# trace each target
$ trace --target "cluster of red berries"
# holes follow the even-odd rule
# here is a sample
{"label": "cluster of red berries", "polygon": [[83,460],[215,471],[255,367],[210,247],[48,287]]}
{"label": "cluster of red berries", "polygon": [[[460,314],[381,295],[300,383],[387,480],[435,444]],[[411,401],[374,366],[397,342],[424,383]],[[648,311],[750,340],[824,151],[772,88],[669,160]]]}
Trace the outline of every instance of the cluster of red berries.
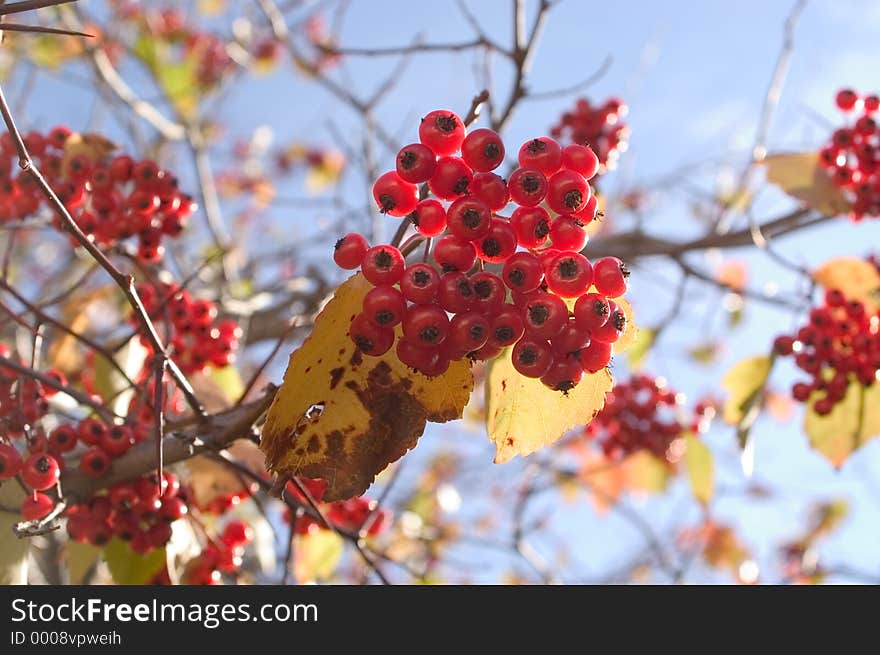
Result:
{"label": "cluster of red berries", "polygon": [[[219,319],[216,305],[208,299],[193,298],[189,292],[174,284],[160,282],[155,284],[138,284],[137,290],[148,314],[160,328],[168,324],[172,332],[164,337],[171,348],[170,353],[175,361],[185,373],[200,371],[209,366],[221,368],[234,362],[242,331],[239,325],[232,319]],[[146,349],[152,348],[146,337],[142,335],[141,340]],[[130,321],[137,322],[133,316]]]}
{"label": "cluster of red berries", "polygon": [[606,395],[605,406],[585,428],[585,435],[596,440],[608,458],[621,459],[637,451],[645,450],[660,458],[669,458],[669,449],[671,444],[689,430],[696,434],[706,431],[715,413],[715,405],[707,400],[696,404],[692,415],[688,416],[683,404],[683,396],[667,388],[665,380],[640,373],[625,382],[615,384],[613,390]]}
{"label": "cluster of red berries", "polygon": [[868,387],[877,382],[880,369],[880,315],[869,312],[861,301],[847,300],[840,290],[830,289],[825,292],[824,304],[811,310],[808,324],[801,327],[794,336],[779,335],[774,342],[774,351],[781,356],[793,356],[795,364],[812,378],[809,382],[798,382],[792,386],[792,395],[795,400],[806,403],[813,398],[812,408],[818,415],[828,415],[845,396],[850,383],[855,383]]}
{"label": "cluster of red berries", "polygon": [[600,174],[615,168],[620,153],[627,149],[630,129],[623,121],[628,112],[628,106],[619,98],[609,98],[603,104],[594,106],[587,98],[578,98],[573,109],[562,114],[558,123],[551,128],[551,135],[572,143],[589,145],[599,158],[600,164]]}
{"label": "cluster of red berries", "polygon": [[[588,241],[584,226],[596,217],[596,200],[587,181],[598,172],[599,161],[590,148],[573,144],[564,148],[549,136],[526,141],[518,151],[519,167],[505,180],[493,172],[504,160],[505,148],[498,134],[487,128],[466,133],[462,120],[452,112],[437,110],[423,118],[419,128],[420,143],[409,144],[398,152],[396,169],[377,178],[372,193],[381,212],[409,219],[418,233],[415,240],[435,240],[432,253],[435,267],[425,261],[408,265],[401,250],[388,244],[370,247],[363,235],[348,233],[335,245],[334,260],[343,269],[359,268],[374,288],[364,298],[362,311],[353,320],[348,334],[367,355],[381,356],[396,343],[395,326],[403,326],[395,351],[401,362],[430,377],[442,374],[453,360],[486,360],[498,356],[505,347],[513,346],[513,364],[522,375],[540,379],[549,387],[566,393],[579,382],[584,372],[595,372],[608,365],[613,344],[626,328],[626,313],[612,300],[626,293],[628,271],[617,258],[607,257],[592,263],[579,252]],[[515,207],[509,217],[499,214],[512,203]],[[565,300],[575,300],[572,312]]]}
{"label": "cluster of red berries", "polygon": [[218,538],[210,542],[202,549],[201,553],[188,562],[184,574],[184,583],[194,585],[216,585],[222,580],[222,574],[235,574],[241,566],[245,547],[253,541],[254,535],[252,528],[246,523],[240,520],[232,520],[225,525]]}
{"label": "cluster of red berries", "polygon": [[875,94],[861,97],[852,89],[843,89],[838,92],[835,99],[837,107],[850,117],[846,125],[834,131],[826,145],[820,151],[820,162],[836,186],[842,190],[851,202],[850,218],[857,222],[866,216],[880,216],[880,132],[876,116],[880,108],[880,96]]}
{"label": "cluster of red berries", "polygon": [[[45,134],[35,131],[27,134],[24,139],[29,152],[82,231],[98,243],[110,247],[133,237],[138,239],[137,257],[144,263],[155,263],[163,257],[162,238],[179,236],[196,206],[192,198],[180,192],[176,178],[150,160],[137,161],[127,155],[105,156],[95,150],[66,153],[66,145],[72,134],[68,128],[59,125]],[[4,133],[0,139],[0,222],[22,220],[35,214],[46,205],[46,200],[28,172],[17,172],[17,153],[9,135]],[[56,216],[54,223],[60,229],[60,220]]]}
{"label": "cluster of red berries", "polygon": [[[384,532],[390,522],[390,513],[384,509],[377,509],[377,502],[362,496],[330,503],[321,503],[326,486],[326,480],[299,478],[313,500],[318,504],[322,515],[329,524],[345,532],[358,533],[364,528],[366,536],[376,536]],[[294,531],[298,536],[329,528],[318,519],[307,514],[301,514],[296,520]],[[308,501],[293,483],[289,482],[286,486],[286,493],[304,506],[308,506]],[[289,512],[285,512],[285,520],[290,521]]]}
{"label": "cluster of red berries", "polygon": [[[49,399],[56,393],[55,389],[45,386],[37,380],[20,376],[13,370],[0,364],[0,435],[16,438],[24,436],[27,427],[33,425],[49,411]],[[44,374],[61,384],[67,383],[65,377],[60,371],[50,370]],[[6,344],[0,343],[0,357],[13,360],[13,354]],[[25,362],[19,357],[16,362],[25,367]]]}

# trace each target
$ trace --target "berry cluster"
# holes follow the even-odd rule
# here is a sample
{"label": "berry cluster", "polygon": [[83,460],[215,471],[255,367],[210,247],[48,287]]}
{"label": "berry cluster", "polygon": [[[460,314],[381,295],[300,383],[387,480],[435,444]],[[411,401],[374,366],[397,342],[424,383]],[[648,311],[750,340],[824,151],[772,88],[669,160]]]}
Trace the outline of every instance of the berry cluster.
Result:
{"label": "berry cluster", "polygon": [[637,451],[645,450],[658,457],[668,458],[670,445],[688,430],[695,434],[705,432],[715,413],[715,406],[710,402],[704,401],[697,404],[691,416],[687,416],[681,395],[667,388],[664,379],[641,374],[633,376],[630,380],[616,384],[611,392],[606,395],[605,406],[585,428],[585,435],[596,440],[608,458],[621,459]]}
{"label": "berry cluster", "polygon": [[849,117],[846,125],[834,131],[826,145],[820,151],[820,162],[836,186],[842,190],[851,203],[850,218],[856,222],[867,216],[880,216],[880,130],[875,116],[880,108],[880,95],[870,95],[861,97],[852,89],[842,89],[836,95],[836,106]]}
{"label": "berry cluster", "polygon": [[[372,189],[379,210],[391,216],[408,217],[418,233],[409,243],[425,240],[433,244],[433,266],[426,261],[408,264],[401,249],[390,245],[370,246],[363,236],[351,232],[337,242],[333,258],[342,269],[360,269],[373,288],[365,297],[362,310],[352,321],[349,335],[365,354],[379,356],[395,345],[399,361],[428,376],[441,375],[453,360],[486,360],[498,356],[505,347],[513,346],[513,364],[522,375],[540,379],[549,387],[566,393],[578,383],[585,372],[595,372],[608,365],[613,344],[626,328],[626,313],[612,300],[626,293],[628,271],[618,259],[609,256],[592,263],[579,252],[588,241],[584,226],[596,217],[596,200],[587,181],[599,171],[599,160],[590,148],[573,144],[564,148],[549,136],[526,141],[517,152],[518,166],[506,180],[492,172],[504,161],[505,147],[498,134],[486,128],[467,133],[459,116],[439,109],[423,118],[419,128],[420,142],[407,145],[398,152],[396,170],[380,175]],[[401,325],[403,338],[396,339],[395,327]],[[512,204],[510,217],[499,214]]]}
{"label": "berry cluster", "polygon": [[[23,436],[27,427],[33,425],[47,413],[49,408],[49,399],[56,393],[55,389],[45,386],[35,379],[21,377],[12,369],[0,365],[0,435],[16,438]],[[46,376],[62,384],[66,383],[65,376],[59,371],[51,370],[46,372]],[[0,343],[0,357],[13,360],[13,355],[7,345]],[[25,367],[25,362],[19,358],[15,361]]]}
{"label": "berry cluster", "polygon": [[234,574],[241,566],[245,547],[253,541],[254,535],[252,528],[241,520],[233,520],[227,523],[217,539],[209,543],[202,549],[201,553],[188,562],[184,575],[184,583],[194,585],[214,585],[220,582],[223,574]]}
{"label": "berry cluster", "polygon": [[825,292],[824,304],[811,310],[808,324],[801,327],[794,336],[779,335],[774,342],[774,351],[781,356],[793,356],[795,364],[812,378],[809,382],[798,382],[792,386],[792,397],[799,402],[813,401],[812,408],[818,415],[828,415],[845,396],[850,383],[855,383],[868,387],[877,381],[880,368],[880,315],[869,312],[862,302],[847,300],[839,290],[831,289]]}
{"label": "berry cluster", "polygon": [[[160,282],[155,284],[138,284],[137,289],[148,315],[160,326],[169,324],[171,332],[165,338],[170,347],[174,360],[185,373],[200,371],[209,366],[221,368],[232,363],[242,334],[240,326],[231,319],[217,319],[218,311],[214,303],[208,299],[193,298],[189,292],[173,284]],[[142,335],[141,342],[148,349],[152,348],[149,341]],[[131,321],[136,324],[136,319],[132,316]]]}
{"label": "berry cluster", "polygon": [[562,114],[558,123],[551,128],[551,135],[572,143],[589,145],[599,158],[600,165],[599,174],[615,168],[620,153],[628,148],[629,128],[622,120],[628,112],[628,106],[619,98],[609,98],[601,105],[593,106],[587,98],[579,98],[573,109]]}
{"label": "berry cluster", "polygon": [[[192,198],[180,192],[176,178],[150,160],[136,160],[126,155],[110,156],[103,153],[101,148],[68,148],[72,136],[69,129],[59,125],[45,134],[35,131],[27,134],[24,139],[28,150],[83,232],[99,244],[110,247],[133,237],[138,239],[137,257],[144,263],[155,263],[163,257],[162,238],[179,236],[196,206]],[[28,172],[17,172],[17,153],[8,133],[0,136],[0,222],[22,220],[35,214],[46,204],[46,200]],[[55,226],[61,228],[60,220],[55,217]]]}
{"label": "berry cluster", "polygon": [[[384,509],[377,509],[377,502],[361,496],[341,501],[321,504],[319,508],[326,521],[339,530],[356,534],[365,529],[366,536],[376,536],[384,532],[390,521],[390,513]],[[327,528],[320,520],[307,514],[301,514],[296,520],[294,527],[295,535],[305,535]],[[326,488],[326,480],[299,478],[313,500],[320,503]],[[308,501],[293,483],[289,482],[284,490],[301,505],[308,506]],[[290,516],[288,511],[284,518],[289,522]]]}

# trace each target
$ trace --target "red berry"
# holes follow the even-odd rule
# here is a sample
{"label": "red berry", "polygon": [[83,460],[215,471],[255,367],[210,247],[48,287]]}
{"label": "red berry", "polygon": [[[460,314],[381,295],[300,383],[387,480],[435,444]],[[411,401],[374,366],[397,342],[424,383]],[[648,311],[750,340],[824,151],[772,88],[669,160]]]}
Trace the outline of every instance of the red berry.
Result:
{"label": "red berry", "polygon": [[782,335],[775,338],[773,345],[773,348],[776,353],[783,356],[791,355],[793,353],[795,340],[789,336]]}
{"label": "red berry", "polygon": [[584,370],[577,359],[568,357],[554,359],[548,370],[541,378],[544,385],[553,390],[561,392],[565,394],[576,386],[580,381],[583,375]]}
{"label": "red berry", "polygon": [[460,239],[453,235],[449,234],[440,238],[435,246],[433,253],[435,261],[445,271],[467,271],[474,265],[477,255],[477,250],[472,243]]}
{"label": "red berry", "polygon": [[487,341],[488,343],[481,348],[468,354],[474,361],[487,361],[496,358],[503,351],[502,347]]}
{"label": "red berry", "polygon": [[447,214],[446,210],[440,202],[434,199],[425,199],[418,203],[415,210],[411,213],[409,217],[419,234],[426,237],[434,237],[443,233],[447,225]]}
{"label": "red berry", "polygon": [[565,298],[575,298],[584,294],[593,282],[593,272],[592,267],[588,259],[579,253],[573,252],[561,252],[552,259],[546,273],[546,282],[549,290]]}
{"label": "red berry", "polygon": [[436,165],[436,158],[434,152],[424,144],[410,144],[399,151],[396,161],[396,171],[403,181],[416,184],[425,182],[433,175]]}
{"label": "red berry", "polygon": [[362,311],[364,315],[378,326],[382,327],[391,328],[400,323],[407,311],[407,303],[402,293],[393,287],[384,285],[375,287],[368,292],[364,298]]}
{"label": "red berry", "polygon": [[435,368],[440,357],[438,348],[423,347],[405,338],[398,340],[396,351],[398,359],[405,365],[418,371],[426,371]]}
{"label": "red berry", "polygon": [[436,110],[431,112],[421,120],[419,127],[419,140],[439,156],[450,155],[459,150],[465,138],[465,128],[463,122],[455,113],[445,110]]}
{"label": "red berry", "polygon": [[867,113],[873,113],[877,112],[880,107],[880,97],[872,94],[867,96],[863,99],[864,111]]}
{"label": "red berry", "polygon": [[473,241],[485,236],[489,232],[492,219],[492,213],[487,205],[481,201],[471,196],[456,199],[447,210],[447,227],[452,234],[466,241]]}
{"label": "red berry", "polygon": [[365,255],[362,264],[362,271],[365,278],[374,285],[392,285],[398,282],[401,278],[405,269],[405,260],[398,248],[388,245],[379,245],[369,249]]}
{"label": "red berry", "polygon": [[349,336],[361,352],[371,356],[381,356],[389,350],[394,343],[395,335],[393,329],[378,326],[363,314],[359,314],[353,319],[349,329]]}
{"label": "red berry", "polygon": [[510,218],[510,223],[516,233],[518,245],[523,248],[532,249],[540,247],[545,243],[550,232],[550,217],[546,210],[541,207],[520,207],[513,212]]}
{"label": "red berry", "polygon": [[403,322],[403,332],[408,341],[416,345],[426,348],[439,345],[445,340],[449,330],[449,320],[444,310],[435,305],[420,305],[410,308]]}
{"label": "red berry", "polygon": [[556,355],[561,356],[572,354],[576,354],[582,349],[589,345],[590,341],[590,332],[582,328],[571,318],[559,333],[551,339],[551,345],[553,350]]}
{"label": "red berry", "polygon": [[812,386],[801,382],[800,382],[793,385],[792,390],[792,395],[794,399],[800,402],[806,402],[809,398],[813,390]]}
{"label": "red berry", "polygon": [[17,449],[8,444],[0,443],[0,480],[4,480],[9,479],[17,475],[21,470],[23,463],[21,456]]}
{"label": "red berry", "polygon": [[530,298],[522,307],[521,314],[526,331],[532,336],[545,339],[550,339],[561,331],[568,319],[568,309],[563,300],[556,295],[545,293],[539,293]]}
{"label": "red berry", "polygon": [[591,194],[589,185],[583,176],[571,170],[563,169],[554,174],[547,182],[547,189],[546,200],[551,209],[559,214],[565,214],[578,212],[584,208]]}
{"label": "red berry", "polygon": [[428,182],[429,189],[437,197],[444,200],[453,200],[469,192],[469,186],[473,178],[473,172],[461,158],[455,157],[442,157],[437,160],[437,164],[434,173]]}
{"label": "red berry", "polygon": [[505,302],[507,290],[502,281],[497,275],[487,272],[480,272],[473,275],[470,280],[474,293],[474,300],[473,309],[479,312],[485,316],[492,316],[498,313],[501,309]]}
{"label": "red berry", "polygon": [[836,94],[835,101],[837,107],[844,112],[848,112],[854,109],[858,102],[859,98],[855,91],[851,89],[842,89]]}
{"label": "red berry", "polygon": [[552,223],[550,227],[550,238],[552,247],[562,251],[569,251],[576,252],[582,250],[587,242],[587,234],[581,221],[570,215],[563,215],[556,218]]}
{"label": "red berry", "polygon": [[221,541],[226,545],[232,548],[246,545],[253,541],[254,535],[253,529],[241,520],[233,520],[226,525],[220,537]]}
{"label": "red berry", "polygon": [[414,264],[406,269],[400,283],[401,292],[406,299],[416,304],[430,304],[436,296],[440,285],[440,277],[435,269],[425,264]]}
{"label": "red berry", "polygon": [[536,168],[521,167],[515,170],[510,176],[508,182],[508,188],[511,200],[517,204],[526,207],[535,207],[546,197],[548,185],[545,176]]}
{"label": "red berry", "polygon": [[498,167],[504,161],[505,149],[503,143],[499,135],[491,129],[481,128],[470,132],[465,138],[461,147],[462,157],[471,169],[478,172],[489,172]]}
{"label": "red berry", "polygon": [[134,443],[134,437],[130,428],[123,425],[116,425],[110,427],[106,432],[99,446],[109,455],[113,457],[118,457],[127,452]]}
{"label": "red berry", "polygon": [[454,313],[471,311],[475,301],[474,290],[470,280],[466,274],[461,272],[447,272],[441,278],[437,295],[438,303],[443,310]]}
{"label": "red berry", "polygon": [[518,162],[521,167],[527,167],[539,169],[547,178],[558,171],[562,163],[562,149],[558,142],[549,137],[539,137],[526,142],[520,147],[518,154]]}
{"label": "red berry", "polygon": [[360,266],[369,247],[367,239],[362,235],[358,233],[348,233],[337,241],[334,247],[333,257],[336,264],[341,268],[348,270],[356,269]]}
{"label": "red berry", "polygon": [[489,232],[483,237],[476,241],[477,249],[477,255],[484,261],[492,263],[502,263],[515,253],[517,245],[517,236],[514,229],[506,219],[494,218],[491,222]]}
{"label": "red berry", "polygon": [[609,302],[610,313],[607,323],[601,327],[591,331],[591,340],[609,343],[614,343],[622,335],[626,328],[626,315],[615,303]]}
{"label": "red berry", "polygon": [[593,339],[587,347],[581,349],[577,358],[584,371],[588,373],[595,373],[607,367],[611,359],[612,351],[612,345]]}
{"label": "red berry", "polygon": [[596,293],[587,293],[578,298],[575,304],[573,312],[575,320],[582,329],[589,332],[600,328],[605,325],[608,321],[611,311],[609,303],[605,297]]}
{"label": "red berry", "polygon": [[30,456],[23,464],[21,470],[21,476],[23,481],[31,488],[38,491],[49,489],[57,483],[60,475],[60,469],[57,461],[53,455],[38,453]]}
{"label": "red berry", "polygon": [[41,493],[35,493],[26,497],[23,501],[21,507],[21,514],[24,520],[31,521],[42,519],[49,515],[54,507],[54,503],[50,497]]}
{"label": "red berry", "polygon": [[467,312],[454,315],[450,323],[449,335],[444,345],[456,351],[465,353],[479,349],[488,342],[490,331],[490,324],[484,316],[476,312]]}
{"label": "red berry", "polygon": [[487,172],[475,174],[469,186],[470,192],[472,196],[486,204],[490,211],[497,212],[506,207],[509,201],[509,194],[506,182],[499,176],[493,173]]}
{"label": "red berry", "polygon": [[489,343],[500,347],[510,346],[520,340],[524,333],[525,328],[519,311],[514,305],[508,305],[491,320],[491,329]]}
{"label": "red berry", "polygon": [[581,175],[588,180],[594,177],[598,172],[600,163],[598,158],[591,148],[577,144],[570,144],[563,149],[562,156],[562,166],[575,172]]}
{"label": "red berry", "polygon": [[546,340],[534,339],[530,337],[524,337],[517,342],[512,351],[512,362],[514,367],[521,375],[531,378],[539,378],[546,374],[553,362],[553,353]]}
{"label": "red berry", "polygon": [[103,450],[97,447],[92,447],[83,454],[79,466],[81,472],[88,477],[97,478],[106,474],[109,469],[111,464],[109,455]]}
{"label": "red berry", "polygon": [[599,293],[610,298],[616,298],[625,294],[627,289],[627,280],[629,272],[623,263],[618,259],[614,257],[604,257],[595,262],[593,271],[594,275],[593,283]]}
{"label": "red berry", "polygon": [[509,288],[522,294],[537,289],[543,278],[543,268],[538,257],[528,252],[517,252],[507,259],[502,270],[502,279]]}
{"label": "red berry", "polygon": [[414,210],[418,202],[418,189],[415,185],[405,181],[394,171],[390,171],[379,177],[373,185],[373,196],[376,203],[381,212],[397,217],[405,216]]}

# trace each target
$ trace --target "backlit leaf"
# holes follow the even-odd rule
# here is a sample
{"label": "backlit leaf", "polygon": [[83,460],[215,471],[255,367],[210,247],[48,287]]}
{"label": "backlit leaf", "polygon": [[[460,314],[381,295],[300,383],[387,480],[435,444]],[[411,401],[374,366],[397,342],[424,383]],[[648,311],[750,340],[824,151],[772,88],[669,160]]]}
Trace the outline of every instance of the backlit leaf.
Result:
{"label": "backlit leaf", "polygon": [[114,582],[119,585],[143,585],[149,581],[166,566],[166,553],[164,548],[155,549],[145,554],[135,553],[127,543],[115,537],[103,548],[103,553]]}
{"label": "backlit leaf", "polygon": [[850,300],[855,300],[865,303],[869,309],[877,310],[880,306],[880,273],[873,264],[863,259],[851,257],[842,257],[829,260],[814,271],[813,277],[816,282],[826,289],[838,289]]}
{"label": "backlit leaf", "polygon": [[711,451],[700,439],[693,435],[689,435],[685,438],[686,446],[684,458],[693,495],[704,506],[708,505],[714,493],[714,464]]}
{"label": "backlit leaf", "polygon": [[301,584],[329,578],[333,575],[344,552],[344,543],[342,537],[330,530],[316,530],[297,537],[294,546],[294,575],[297,581]]}
{"label": "backlit leaf", "polygon": [[818,154],[814,152],[774,154],[765,158],[763,162],[767,169],[767,181],[775,185],[790,196],[800,201],[806,206],[830,216],[834,216],[847,213],[850,209],[850,204],[819,164]]}
{"label": "backlit leaf", "polygon": [[764,387],[772,366],[772,358],[765,356],[758,356],[745,359],[739,362],[726,372],[721,381],[721,386],[728,394],[723,407],[723,417],[726,422],[736,425],[740,423],[751,408],[758,394]]}
{"label": "backlit leaf", "polygon": [[842,401],[836,404],[830,414],[821,417],[812,410],[812,406],[816,399],[816,394],[808,400],[804,428],[813,448],[824,456],[836,467],[840,467],[851,453],[860,447],[868,440],[880,435],[880,385],[875,384],[866,388],[857,383],[851,383]]}

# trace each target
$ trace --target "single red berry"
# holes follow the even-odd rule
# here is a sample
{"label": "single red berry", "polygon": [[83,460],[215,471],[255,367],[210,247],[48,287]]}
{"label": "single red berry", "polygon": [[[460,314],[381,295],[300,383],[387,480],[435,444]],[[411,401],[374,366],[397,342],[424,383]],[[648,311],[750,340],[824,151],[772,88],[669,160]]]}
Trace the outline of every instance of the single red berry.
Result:
{"label": "single red berry", "polygon": [[486,317],[477,312],[457,313],[450,322],[449,335],[443,345],[457,352],[465,353],[479,349],[488,342],[490,331],[490,325]]}
{"label": "single red berry", "polygon": [[379,245],[369,249],[365,255],[362,264],[362,271],[365,278],[373,285],[392,285],[398,282],[401,278],[405,269],[405,259],[398,248],[388,245]]}
{"label": "single red berry", "polygon": [[474,265],[477,255],[477,251],[474,245],[470,242],[462,240],[450,233],[438,239],[433,252],[434,258],[438,265],[445,271],[467,271]]}
{"label": "single red berry", "polygon": [[579,326],[574,319],[570,319],[559,333],[552,338],[551,342],[551,346],[555,354],[559,357],[572,354],[576,355],[580,350],[588,346],[590,342],[590,332]]}
{"label": "single red berry", "polygon": [[418,371],[426,371],[435,368],[440,357],[439,350],[436,348],[422,346],[405,338],[398,340],[397,344],[396,353],[399,360],[405,365]]}
{"label": "single red berry", "polygon": [[614,257],[604,257],[595,262],[593,271],[594,275],[593,282],[598,292],[603,295],[610,298],[616,298],[625,294],[627,289],[627,279],[629,276],[629,272],[625,265],[618,259]]}
{"label": "single red berry", "polygon": [[557,295],[546,293],[540,293],[533,296],[522,306],[521,315],[526,331],[531,335],[538,338],[550,339],[561,331],[568,319],[568,309],[563,300]]}
{"label": "single red berry", "polygon": [[390,171],[379,177],[373,185],[373,197],[380,211],[396,217],[405,216],[414,210],[418,202],[418,189],[415,185],[405,181],[394,171]]}
{"label": "single red berry", "polygon": [[22,470],[23,461],[21,456],[17,449],[8,444],[0,443],[0,480],[4,480],[9,479],[17,475]]}
{"label": "single red berry", "polygon": [[491,322],[491,327],[489,343],[500,347],[505,347],[513,344],[519,341],[523,336],[525,329],[519,310],[514,305],[507,305],[495,315]]}
{"label": "single red berry", "polygon": [[562,148],[556,140],[550,137],[540,137],[525,142],[520,148],[518,154],[518,162],[521,167],[535,168],[540,171],[548,178],[560,169],[562,162]]}
{"label": "single red berry", "polygon": [[160,510],[160,515],[167,521],[171,522],[183,518],[188,512],[188,506],[181,498],[173,497],[173,498],[162,499],[162,506]]}
{"label": "single red berry", "polygon": [[440,345],[446,338],[449,330],[449,320],[445,311],[436,305],[420,305],[410,308],[403,322],[403,332],[408,341],[416,345],[427,348]]}
{"label": "single red berry", "polygon": [[433,174],[436,167],[436,158],[434,152],[425,145],[419,143],[405,146],[399,151],[396,161],[396,170],[401,179],[407,182],[416,184],[426,182]]}
{"label": "single red berry", "polygon": [[465,138],[461,147],[462,157],[471,169],[478,172],[489,172],[498,167],[504,161],[505,149],[501,137],[494,131],[485,127],[471,131]]}
{"label": "single red berry", "polygon": [[86,418],[78,424],[77,429],[79,441],[90,446],[96,446],[101,443],[106,433],[107,427],[104,423],[94,418]]}
{"label": "single red berry", "polygon": [[361,352],[371,356],[380,356],[387,352],[394,343],[395,337],[393,329],[379,326],[363,314],[359,314],[353,319],[349,329],[349,336]]}
{"label": "single red berry", "polygon": [[52,455],[46,454],[38,453],[30,456],[24,463],[21,469],[21,476],[23,481],[31,488],[38,491],[49,489],[57,483],[60,475],[60,468],[56,459]]}
{"label": "single red berry", "polygon": [[437,294],[438,303],[443,310],[453,313],[470,311],[475,301],[474,289],[469,278],[465,273],[452,271],[444,274],[441,278]]}
{"label": "single red berry", "polygon": [[517,245],[517,236],[514,229],[506,219],[492,218],[489,232],[480,239],[475,242],[477,246],[477,255],[484,261],[492,263],[502,263],[515,253]]}
{"label": "single red berry", "polygon": [[800,402],[806,402],[809,398],[813,390],[812,386],[802,382],[800,382],[793,385],[792,390],[792,395],[794,399]]}
{"label": "single red berry", "polygon": [[559,214],[565,214],[578,212],[584,208],[591,194],[589,185],[583,176],[571,170],[564,169],[559,171],[548,179],[546,199],[548,204],[552,210]]}
{"label": "single red berry", "polygon": [[134,443],[134,435],[129,427],[122,425],[114,425],[107,430],[99,446],[109,455],[113,457],[118,457],[127,452]]}
{"label": "single red berry", "polygon": [[817,400],[812,407],[816,414],[820,416],[826,416],[832,412],[834,407],[834,403],[828,397]]}
{"label": "single red berry", "polygon": [[543,245],[546,241],[551,229],[549,213],[541,207],[519,207],[511,214],[510,223],[516,233],[518,245],[523,248],[534,249]]}
{"label": "single red berry", "polygon": [[867,96],[863,99],[864,111],[867,113],[873,113],[877,112],[880,107],[880,98],[876,95],[872,94]]}
{"label": "single red berry", "polygon": [[362,312],[366,317],[380,327],[392,328],[401,322],[407,310],[406,300],[401,292],[391,286],[382,285],[375,287],[368,292],[364,298]]}
{"label": "single red berry", "polygon": [[503,348],[488,341],[483,347],[475,351],[468,353],[468,356],[474,361],[488,361],[499,356],[503,350]]}
{"label": "single red berry", "polygon": [[440,285],[440,276],[434,268],[425,264],[414,264],[406,269],[400,283],[400,288],[403,295],[407,300],[416,304],[428,304],[434,301]]}
{"label": "single red berry", "polygon": [[781,335],[776,337],[773,343],[773,348],[776,353],[782,356],[790,355],[793,353],[795,340],[791,337],[786,335]]}
{"label": "single red berry", "polygon": [[584,294],[593,282],[593,272],[592,267],[588,259],[579,253],[573,252],[560,252],[551,262],[545,278],[549,290],[564,298],[575,298]]}
{"label": "single red berry", "polygon": [[252,528],[244,522],[240,520],[233,520],[226,525],[219,539],[226,545],[232,548],[246,545],[252,542],[254,538],[254,532]]}
{"label": "single red berry", "polygon": [[104,475],[108,472],[111,463],[109,455],[103,450],[97,447],[92,447],[83,454],[79,466],[81,472],[88,477],[97,478]]}
{"label": "single red berry", "polygon": [[502,278],[506,286],[515,291],[525,293],[537,289],[540,285],[543,278],[543,268],[538,257],[530,252],[517,252],[506,260],[502,272]]}
{"label": "single red berry", "polygon": [[607,323],[601,327],[591,331],[591,340],[609,343],[614,343],[626,331],[626,314],[613,301],[609,303],[610,314]]}
{"label": "single red berry", "polygon": [[563,149],[562,156],[562,166],[579,174],[588,180],[594,177],[598,172],[600,163],[598,158],[591,148],[577,144],[570,144]]}
{"label": "single red berry", "polygon": [[447,213],[447,227],[452,234],[466,241],[474,241],[483,237],[489,232],[492,219],[492,212],[486,204],[472,196],[456,199],[449,207]]}
{"label": "single red berry", "polygon": [[576,252],[582,250],[587,242],[587,235],[582,222],[578,219],[570,215],[561,215],[554,220],[550,226],[550,240],[553,247],[561,251],[567,251]]}
{"label": "single red berry", "polygon": [[585,372],[590,373],[595,373],[607,367],[610,362],[612,354],[612,344],[606,343],[592,339],[588,346],[580,350],[577,359]]}
{"label": "single red berry", "polygon": [[553,362],[553,353],[546,340],[524,337],[517,342],[512,351],[512,362],[515,369],[522,375],[529,378],[539,378],[546,374]]}
{"label": "single red berry", "polygon": [[473,172],[461,158],[455,157],[442,157],[437,160],[435,171],[428,183],[430,191],[439,198],[445,200],[453,200],[468,193],[470,184],[473,178]]}
{"label": "single red berry", "polygon": [[453,112],[446,110],[435,110],[426,115],[421,121],[419,127],[419,140],[439,156],[450,155],[459,150],[465,138],[465,128],[461,119]]}
{"label": "single red berry", "polygon": [[490,172],[476,173],[469,186],[471,196],[481,201],[486,204],[490,211],[497,212],[505,208],[509,202],[509,192],[505,180],[499,176]]}
{"label": "single red berry", "polygon": [[500,311],[505,302],[507,290],[500,277],[492,273],[483,271],[475,274],[469,278],[474,292],[474,302],[473,309],[485,316],[493,316]]}
{"label": "single red berry", "polygon": [[595,293],[587,293],[578,298],[575,304],[573,312],[575,320],[580,327],[587,331],[592,331],[600,328],[606,324],[610,316],[611,311],[608,300],[602,295]]}
{"label": "single red berry", "polygon": [[546,177],[536,168],[520,167],[511,174],[508,181],[508,188],[511,200],[522,207],[533,207],[538,205],[547,195],[548,186]]}
{"label": "single red berry", "polygon": [[596,219],[598,212],[598,200],[596,195],[591,194],[584,208],[577,212],[572,213],[571,216],[586,225]]}
{"label": "single red berry", "polygon": [[841,111],[848,112],[855,108],[859,100],[857,93],[851,89],[842,89],[835,95],[835,104]]}
{"label": "single red berry", "polygon": [[434,199],[426,199],[419,202],[414,210],[409,216],[418,233],[426,237],[434,237],[443,233],[447,226],[447,212],[443,205],[438,201]]}
{"label": "single red berry", "polygon": [[348,270],[356,269],[360,266],[369,247],[367,239],[362,235],[358,233],[348,233],[337,241],[334,247],[333,257],[336,264],[341,268]]}
{"label": "single red berry", "polygon": [[44,494],[35,492],[35,493],[26,497],[22,502],[20,511],[23,519],[27,521],[32,521],[42,519],[49,515],[54,507],[54,502],[50,497]]}
{"label": "single red berry", "polygon": [[576,386],[580,381],[583,375],[584,371],[578,360],[574,358],[566,357],[558,358],[554,357],[554,359],[548,370],[541,378],[544,385],[553,390],[566,394]]}

